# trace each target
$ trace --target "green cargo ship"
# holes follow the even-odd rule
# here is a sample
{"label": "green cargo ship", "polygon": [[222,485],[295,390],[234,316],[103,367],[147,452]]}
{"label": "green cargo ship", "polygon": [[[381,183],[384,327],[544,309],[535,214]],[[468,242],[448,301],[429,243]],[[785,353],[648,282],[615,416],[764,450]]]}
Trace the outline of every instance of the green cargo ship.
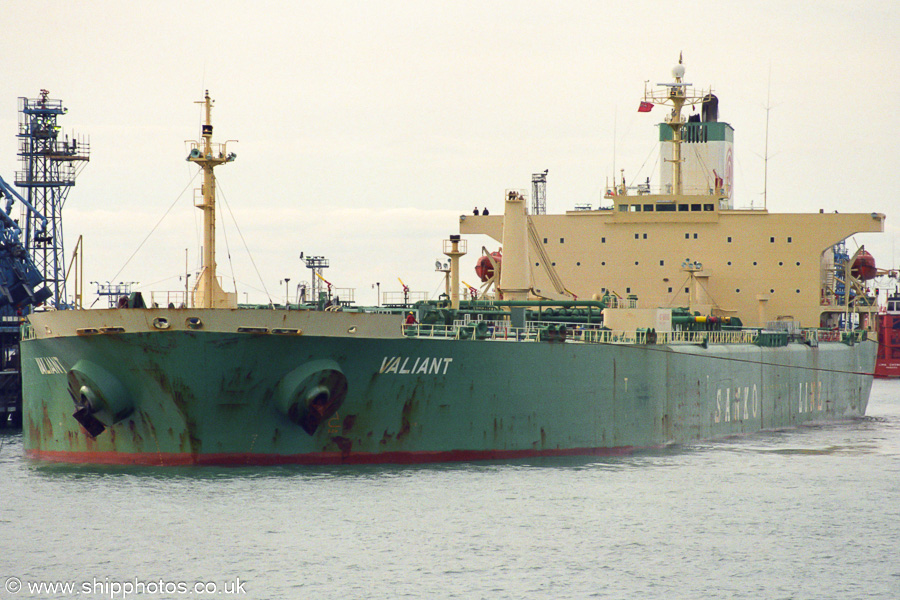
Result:
{"label": "green cargo ship", "polygon": [[[615,341],[613,331],[587,329],[556,339],[541,339],[539,330],[495,328],[466,338],[465,327],[418,325],[405,336],[398,316],[342,312],[192,309],[114,309],[81,312],[63,311],[35,315],[23,345],[23,376],[27,383],[24,435],[29,456],[68,461],[157,464],[401,462],[509,458],[543,455],[598,454],[859,416],[865,413],[876,346],[855,332],[842,341],[774,340],[770,348],[742,332],[692,332],[683,336],[660,334],[652,345],[645,336]],[[106,427],[93,436],[72,416],[78,404]]]}
{"label": "green cargo ship", "polygon": [[[624,184],[613,193],[613,206],[599,210],[589,226],[527,211],[523,194],[506,193],[504,215],[461,218],[462,232],[494,234],[504,247],[480,263],[485,288],[479,301],[460,301],[459,258],[466,252],[466,240],[454,234],[444,244],[450,262],[446,296],[414,306],[415,317],[344,306],[341,310],[236,308],[235,295],[223,292],[215,277],[215,167],[234,159],[223,145],[213,144],[208,94],[202,136],[187,158],[204,169],[204,269],[185,308],[144,307],[139,296],[117,309],[37,312],[23,329],[22,354],[25,450],[33,458],[73,462],[163,465],[198,464],[268,464],[399,463],[621,453],[643,448],[856,417],[865,414],[875,364],[876,342],[868,329],[871,311],[851,271],[854,256],[821,269],[822,257],[834,256],[833,247],[854,232],[883,229],[883,215],[823,215],[819,228],[791,236],[790,258],[822,280],[813,292],[797,287],[796,299],[772,319],[761,309],[741,318],[714,289],[715,274],[696,260],[672,267],[690,281],[687,308],[639,308],[633,295],[617,293],[623,283],[615,272],[603,288],[599,268],[573,282],[554,271],[555,262],[597,251],[579,251],[578,239],[599,240],[598,227],[623,236],[617,251],[626,253],[634,224],[656,234],[697,225],[726,239],[747,227],[730,221],[730,176],[697,193],[685,193],[680,144],[701,142],[724,127],[710,119],[699,137],[681,117],[682,105],[703,102],[710,94],[693,95],[678,64],[662,96],[646,92],[644,104],[671,104],[674,108],[664,124],[673,154],[672,181],[666,193],[629,196]],[[566,232],[569,250],[549,249],[542,231]],[[766,231],[778,231],[778,216],[765,213]]]}

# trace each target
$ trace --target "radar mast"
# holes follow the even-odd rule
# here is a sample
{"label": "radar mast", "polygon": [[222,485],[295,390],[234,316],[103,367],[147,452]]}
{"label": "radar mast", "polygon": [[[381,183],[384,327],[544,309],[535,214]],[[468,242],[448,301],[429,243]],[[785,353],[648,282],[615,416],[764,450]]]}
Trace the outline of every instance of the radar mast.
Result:
{"label": "radar mast", "polygon": [[675,196],[683,194],[682,160],[682,129],[687,120],[682,115],[682,108],[686,105],[694,105],[702,103],[708,92],[695,92],[691,84],[684,82],[685,69],[683,65],[682,55],[680,53],[678,63],[672,70],[674,83],[657,83],[663,89],[647,89],[645,84],[644,101],[654,104],[670,104],[672,108],[665,122],[673,130],[673,158],[665,160],[673,163],[673,187],[672,192]]}

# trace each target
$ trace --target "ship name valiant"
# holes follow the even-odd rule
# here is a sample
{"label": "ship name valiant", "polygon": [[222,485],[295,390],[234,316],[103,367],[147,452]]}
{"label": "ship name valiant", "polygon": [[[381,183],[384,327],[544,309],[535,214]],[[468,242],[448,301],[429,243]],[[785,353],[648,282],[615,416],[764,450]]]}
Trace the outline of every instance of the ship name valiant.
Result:
{"label": "ship name valiant", "polygon": [[379,373],[412,374],[446,374],[450,364],[454,360],[450,358],[412,357],[395,356],[391,357],[384,357],[381,366]]}
{"label": "ship name valiant", "polygon": [[66,374],[66,370],[62,365],[57,357],[35,357],[38,368],[42,375]]}

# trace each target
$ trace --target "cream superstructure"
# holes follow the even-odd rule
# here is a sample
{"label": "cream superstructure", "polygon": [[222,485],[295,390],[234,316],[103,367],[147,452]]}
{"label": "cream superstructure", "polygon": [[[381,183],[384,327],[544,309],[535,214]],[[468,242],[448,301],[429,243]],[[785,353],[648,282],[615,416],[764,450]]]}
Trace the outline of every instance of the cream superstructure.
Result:
{"label": "cream superstructure", "polygon": [[[808,214],[771,213],[766,209],[734,210],[731,200],[731,126],[716,121],[688,123],[681,115],[681,107],[711,97],[709,92],[696,93],[683,81],[684,69],[680,62],[672,71],[676,81],[660,91],[645,91],[644,102],[673,106],[659,135],[672,155],[661,166],[662,193],[652,193],[648,184],[631,191],[621,185],[607,191],[608,206],[595,210],[577,210],[558,215],[528,215],[544,252],[530,251],[532,293],[551,288],[551,267],[575,296],[586,299],[611,291],[622,296],[636,294],[643,308],[687,306],[704,314],[740,317],[746,325],[763,326],[772,321],[796,321],[805,327],[831,326],[848,310],[846,293],[836,293],[840,285],[849,290],[853,279],[834,260],[834,246],[856,233],[884,231],[884,214],[820,213]],[[486,234],[501,243],[504,238],[504,216],[463,216],[459,219],[461,234]],[[704,135],[721,132],[714,140],[705,140]],[[870,314],[876,308],[854,307]],[[542,264],[542,253],[552,264]],[[683,179],[685,168],[690,176]]]}

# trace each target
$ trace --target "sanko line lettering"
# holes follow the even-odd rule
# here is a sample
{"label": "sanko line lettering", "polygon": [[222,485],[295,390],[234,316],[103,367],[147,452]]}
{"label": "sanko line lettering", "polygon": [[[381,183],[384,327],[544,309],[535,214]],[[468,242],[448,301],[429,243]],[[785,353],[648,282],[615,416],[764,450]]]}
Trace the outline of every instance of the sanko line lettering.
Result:
{"label": "sanko line lettering", "polygon": [[384,357],[381,366],[379,373],[385,374],[389,373],[400,374],[438,374],[445,375],[453,358],[412,357],[394,356],[392,357]]}
{"label": "sanko line lettering", "polygon": [[[736,421],[749,418],[752,409],[752,416],[756,418],[759,411],[759,393],[756,385],[751,386],[739,386],[716,389],[716,407],[714,418],[715,423]],[[740,415],[743,408],[743,416]]]}
{"label": "sanko line lettering", "polygon": [[[760,404],[760,396],[756,385],[751,386],[737,386],[716,389],[716,408],[713,416],[715,423],[736,421],[750,417],[757,418]],[[798,383],[797,408],[797,413],[807,413],[824,410],[825,406],[822,382],[802,382]]]}

